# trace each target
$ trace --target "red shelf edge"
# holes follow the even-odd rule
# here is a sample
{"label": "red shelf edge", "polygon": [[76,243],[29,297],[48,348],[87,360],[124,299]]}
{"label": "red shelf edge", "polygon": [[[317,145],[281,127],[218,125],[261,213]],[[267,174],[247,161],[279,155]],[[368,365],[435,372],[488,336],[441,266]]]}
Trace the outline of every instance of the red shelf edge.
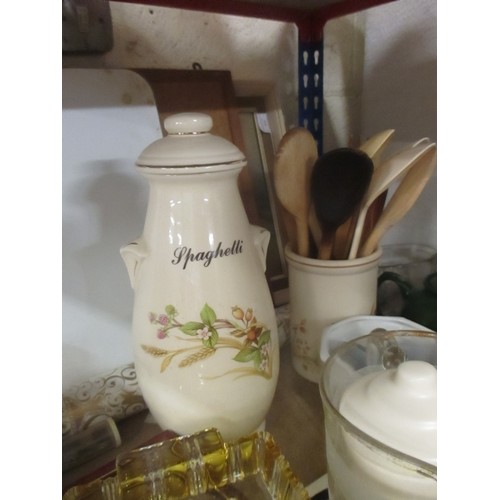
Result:
{"label": "red shelf edge", "polygon": [[281,7],[237,0],[218,0],[214,1],[200,0],[116,0],[122,3],[130,3],[197,11],[248,17],[293,23],[297,25],[300,41],[320,41],[323,37],[323,27],[329,20],[397,0],[342,0],[316,9]]}

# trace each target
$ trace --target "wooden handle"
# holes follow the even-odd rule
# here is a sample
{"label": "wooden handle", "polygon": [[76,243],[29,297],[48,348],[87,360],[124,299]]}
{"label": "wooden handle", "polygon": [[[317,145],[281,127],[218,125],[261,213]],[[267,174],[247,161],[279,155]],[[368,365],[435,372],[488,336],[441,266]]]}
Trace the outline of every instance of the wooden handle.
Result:
{"label": "wooden handle", "polygon": [[315,210],[313,205],[311,204],[310,208],[308,221],[309,227],[310,232],[313,240],[317,248],[319,248],[321,241],[321,237],[322,233],[320,225],[317,219]]}
{"label": "wooden handle", "polygon": [[318,253],[318,259],[325,260],[332,260],[332,255],[335,239],[335,231],[324,231]]}
{"label": "wooden handle", "polygon": [[348,256],[349,259],[353,259],[356,258],[360,243],[366,217],[367,209],[362,209],[359,213],[355,226],[354,233],[352,237],[352,240]]}
{"label": "wooden handle", "polygon": [[297,239],[297,253],[301,256],[305,257],[309,257],[309,228],[307,219],[296,218],[296,225],[297,233],[296,232]]}
{"label": "wooden handle", "polygon": [[293,251],[297,253],[297,229],[295,219],[281,204],[282,203],[277,203],[277,207],[279,215],[279,218],[283,226],[287,241],[290,245]]}
{"label": "wooden handle", "polygon": [[359,246],[362,246],[375,226],[383,212],[388,192],[389,191],[385,191],[374,201],[368,210],[366,216],[361,238],[360,243],[357,250],[359,250]]}
{"label": "wooden handle", "polygon": [[351,243],[355,229],[357,221],[357,214],[354,214],[343,224],[338,228],[335,236],[335,240],[333,253],[333,257],[337,260],[342,260],[347,259],[349,254]]}

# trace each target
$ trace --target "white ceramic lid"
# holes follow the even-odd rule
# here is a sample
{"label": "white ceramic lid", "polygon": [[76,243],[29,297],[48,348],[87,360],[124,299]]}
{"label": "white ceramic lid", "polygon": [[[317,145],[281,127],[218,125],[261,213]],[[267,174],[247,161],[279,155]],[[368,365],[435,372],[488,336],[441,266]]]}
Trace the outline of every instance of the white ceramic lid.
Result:
{"label": "white ceramic lid", "polygon": [[437,369],[428,362],[412,360],[401,363],[397,368],[368,374],[361,377],[347,388],[340,401],[340,413],[359,429],[387,446],[431,464],[437,465],[437,406],[436,402],[437,384]]}
{"label": "white ceramic lid", "polygon": [[167,135],[148,146],[141,154],[136,163],[138,167],[183,167],[217,165],[226,164],[230,167],[239,168],[245,160],[243,153],[231,142],[221,137],[210,134],[213,124],[213,120],[209,115],[201,113],[181,113],[166,117],[164,124]]}

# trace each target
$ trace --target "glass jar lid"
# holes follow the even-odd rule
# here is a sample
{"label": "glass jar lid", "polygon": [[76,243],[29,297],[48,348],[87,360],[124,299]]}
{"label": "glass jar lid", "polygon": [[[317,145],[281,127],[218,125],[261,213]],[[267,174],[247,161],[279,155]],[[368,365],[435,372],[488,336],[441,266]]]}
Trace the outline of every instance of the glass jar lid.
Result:
{"label": "glass jar lid", "polygon": [[410,360],[402,363],[396,368],[364,375],[347,388],[342,397],[340,404],[340,413],[353,424],[367,434],[390,447],[431,464],[437,464],[437,404],[437,370],[431,363],[418,360]]}

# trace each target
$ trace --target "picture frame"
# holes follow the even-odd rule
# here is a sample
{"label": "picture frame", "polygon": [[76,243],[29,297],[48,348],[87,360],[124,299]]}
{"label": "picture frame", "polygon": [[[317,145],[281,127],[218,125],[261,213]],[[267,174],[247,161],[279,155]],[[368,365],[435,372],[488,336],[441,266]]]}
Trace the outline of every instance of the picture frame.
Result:
{"label": "picture frame", "polygon": [[240,122],[245,143],[249,174],[251,178],[260,224],[272,234],[268,250],[266,275],[273,299],[274,304],[278,306],[288,303],[289,298],[288,289],[288,274],[284,251],[287,242],[285,228],[281,208],[274,189],[273,174],[274,161],[281,139],[286,131],[283,115],[273,86],[264,84],[235,84],[236,98],[239,110]]}

